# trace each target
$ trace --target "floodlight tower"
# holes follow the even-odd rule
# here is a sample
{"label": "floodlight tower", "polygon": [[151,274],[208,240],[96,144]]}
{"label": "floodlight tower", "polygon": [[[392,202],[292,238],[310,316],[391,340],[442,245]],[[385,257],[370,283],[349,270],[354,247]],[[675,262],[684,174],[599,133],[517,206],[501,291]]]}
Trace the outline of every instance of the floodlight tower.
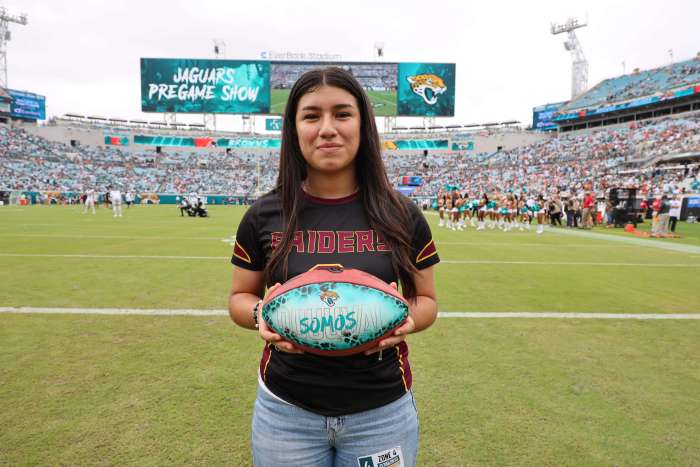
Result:
{"label": "floodlight tower", "polygon": [[[226,59],[226,44],[224,39],[212,39],[213,43],[213,49],[214,55],[216,59]],[[203,115],[203,122],[207,130],[216,131],[217,125],[216,113],[209,114],[205,113]]]}
{"label": "floodlight tower", "polygon": [[8,88],[8,79],[6,53],[7,49],[7,43],[11,38],[11,34],[9,30],[9,23],[14,23],[22,25],[28,25],[27,13],[16,16],[9,14],[4,6],[0,6],[0,87],[4,88]]}
{"label": "floodlight tower", "polygon": [[576,18],[570,18],[564,23],[551,23],[551,34],[555,35],[564,33],[568,33],[568,40],[564,42],[564,48],[572,54],[572,73],[571,100],[577,96],[586,91],[588,86],[588,64],[579,41],[574,30],[587,26],[587,20],[580,21]]}
{"label": "floodlight tower", "polygon": [[[384,42],[380,41],[374,41],[374,47],[373,60],[376,62],[383,62],[385,54],[385,46]],[[384,131],[387,132],[392,131],[396,123],[396,116],[384,116]]]}
{"label": "floodlight tower", "polygon": [[221,39],[213,39],[214,46],[214,50],[215,58],[219,59],[223,58],[224,60],[226,57],[226,43]]}

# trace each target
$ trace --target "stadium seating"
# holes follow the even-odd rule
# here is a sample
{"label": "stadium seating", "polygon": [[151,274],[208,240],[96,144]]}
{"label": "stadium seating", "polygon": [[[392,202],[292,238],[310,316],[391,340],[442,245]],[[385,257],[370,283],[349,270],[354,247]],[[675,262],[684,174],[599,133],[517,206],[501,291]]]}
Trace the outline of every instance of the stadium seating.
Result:
{"label": "stadium seating", "polygon": [[[626,128],[604,129],[581,133],[566,133],[508,151],[465,157],[442,153],[429,154],[388,152],[383,155],[389,178],[396,185],[402,176],[421,176],[424,183],[413,192],[414,196],[433,197],[446,185],[456,186],[474,196],[495,190],[507,190],[543,193],[562,191],[580,192],[587,182],[600,192],[611,186],[636,185],[646,192],[697,190],[697,167],[663,170],[647,167],[645,163],[665,155],[700,151],[700,116],[692,115],[682,118],[668,118],[633,124]],[[90,188],[103,192],[111,185],[136,192],[224,194],[234,196],[253,196],[271,189],[276,181],[279,155],[274,151],[258,153],[235,148],[230,154],[222,152],[170,152],[159,154],[147,152],[128,152],[117,148],[81,146],[74,148],[29,134],[23,130],[0,126],[0,189],[14,191],[45,191],[82,192]]]}
{"label": "stadium seating", "polygon": [[562,108],[559,112],[564,113],[580,109],[593,107],[626,101],[631,99],[660,94],[678,87],[700,83],[700,57],[654,69],[642,71],[609,79],[603,81]]}

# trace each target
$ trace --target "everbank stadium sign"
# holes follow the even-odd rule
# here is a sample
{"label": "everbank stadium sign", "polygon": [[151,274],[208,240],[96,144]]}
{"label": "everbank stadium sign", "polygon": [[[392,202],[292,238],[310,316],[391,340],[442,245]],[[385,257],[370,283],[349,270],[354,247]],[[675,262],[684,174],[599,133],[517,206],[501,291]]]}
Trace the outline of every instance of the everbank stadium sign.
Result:
{"label": "everbank stadium sign", "polygon": [[309,52],[278,51],[277,51],[262,51],[259,57],[263,60],[287,60],[310,61],[342,61],[342,55],[340,54]]}

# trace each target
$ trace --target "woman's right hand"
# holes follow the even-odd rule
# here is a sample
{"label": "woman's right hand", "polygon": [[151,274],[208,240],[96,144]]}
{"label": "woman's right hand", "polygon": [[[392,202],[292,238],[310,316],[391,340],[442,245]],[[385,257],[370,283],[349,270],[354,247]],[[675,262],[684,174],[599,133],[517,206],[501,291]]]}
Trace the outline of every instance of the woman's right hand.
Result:
{"label": "woman's right hand", "polygon": [[[297,348],[290,342],[284,339],[278,334],[271,330],[265,321],[262,317],[262,306],[258,310],[258,329],[261,338],[276,349],[281,352],[300,354],[304,353],[303,351]],[[269,288],[263,300],[271,293],[282,285],[277,283]]]}

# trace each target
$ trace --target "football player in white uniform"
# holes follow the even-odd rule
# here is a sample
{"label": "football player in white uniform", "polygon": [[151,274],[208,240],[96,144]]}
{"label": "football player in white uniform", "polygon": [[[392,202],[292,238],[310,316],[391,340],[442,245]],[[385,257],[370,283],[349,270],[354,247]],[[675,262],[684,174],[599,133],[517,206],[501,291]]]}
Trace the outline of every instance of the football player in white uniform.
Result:
{"label": "football player in white uniform", "polygon": [[122,217],[122,195],[120,190],[115,187],[111,187],[110,192],[110,200],[111,200],[114,217]]}

